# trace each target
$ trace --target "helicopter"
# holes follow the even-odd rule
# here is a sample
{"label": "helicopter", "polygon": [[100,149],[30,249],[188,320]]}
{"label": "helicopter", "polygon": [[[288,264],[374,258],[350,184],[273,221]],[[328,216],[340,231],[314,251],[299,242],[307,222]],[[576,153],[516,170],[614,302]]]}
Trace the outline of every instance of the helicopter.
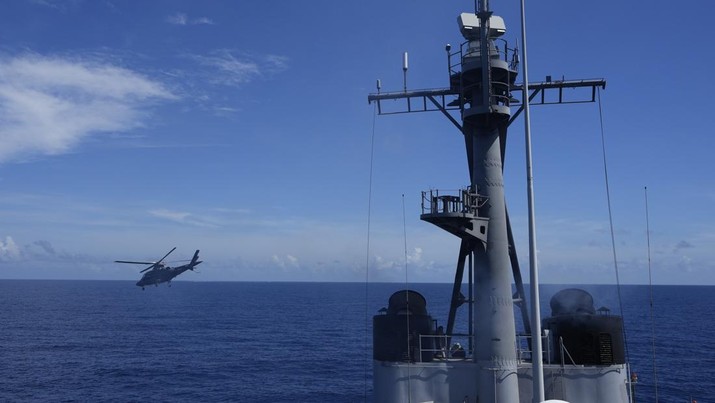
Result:
{"label": "helicopter", "polygon": [[176,249],[176,246],[157,262],[130,261],[118,260],[114,261],[117,263],[138,264],[147,264],[151,265],[139,272],[144,273],[141,279],[135,284],[144,290],[145,286],[154,285],[157,287],[161,283],[167,282],[169,287],[171,286],[171,281],[177,276],[188,270],[194,271],[194,267],[203,262],[198,260],[199,254],[199,250],[197,250],[188,264],[172,268],[162,263],[164,259]]}

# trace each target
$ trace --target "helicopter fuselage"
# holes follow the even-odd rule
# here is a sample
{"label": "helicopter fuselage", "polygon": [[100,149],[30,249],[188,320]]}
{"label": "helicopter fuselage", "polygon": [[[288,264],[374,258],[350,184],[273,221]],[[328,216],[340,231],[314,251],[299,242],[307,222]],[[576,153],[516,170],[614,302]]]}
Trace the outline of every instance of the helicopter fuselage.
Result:
{"label": "helicopter fuselage", "polygon": [[170,282],[174,278],[181,274],[187,270],[189,270],[189,265],[184,265],[176,268],[166,267],[152,269],[152,270],[145,273],[142,277],[135,285],[143,287],[151,285],[157,285],[166,282]]}
{"label": "helicopter fuselage", "polygon": [[158,286],[160,284],[165,282],[170,284],[171,280],[188,270],[194,270],[194,267],[203,262],[198,260],[199,256],[199,250],[196,250],[191,260],[188,264],[172,268],[162,263],[163,260],[172,252],[177,248],[174,248],[157,262],[130,261],[120,260],[114,261],[118,263],[139,264],[150,264],[150,266],[143,270],[142,269],[143,275],[136,285],[143,288],[152,285]]}

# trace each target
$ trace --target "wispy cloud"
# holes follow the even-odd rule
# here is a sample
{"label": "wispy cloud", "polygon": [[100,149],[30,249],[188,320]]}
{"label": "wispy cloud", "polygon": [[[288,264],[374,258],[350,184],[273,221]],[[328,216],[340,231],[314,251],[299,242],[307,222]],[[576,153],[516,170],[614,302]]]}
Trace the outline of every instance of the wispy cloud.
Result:
{"label": "wispy cloud", "polygon": [[207,74],[208,81],[214,84],[230,86],[239,86],[252,81],[260,77],[285,71],[288,67],[289,58],[276,55],[253,56],[244,54],[226,49],[218,49],[206,55],[190,55],[191,58],[210,70]]}
{"label": "wispy cloud", "polygon": [[200,17],[198,18],[192,19],[191,22],[193,24],[201,25],[202,24],[210,25],[214,25],[214,21],[206,17]]}
{"label": "wispy cloud", "polygon": [[258,63],[254,61],[246,59],[240,59],[227,51],[220,51],[208,56],[194,56],[194,59],[201,64],[212,68],[218,71],[220,75],[215,75],[212,81],[216,83],[233,86],[241,85],[252,80],[256,77],[260,75],[260,69]]}
{"label": "wispy cloud", "polygon": [[41,6],[48,7],[59,10],[63,10],[68,7],[75,7],[80,4],[83,0],[72,0],[68,1],[62,0],[28,0],[29,3]]}
{"label": "wispy cloud", "polygon": [[682,240],[676,244],[673,252],[676,253],[684,249],[687,249],[694,248],[694,245],[689,242],[685,241],[686,240]]}
{"label": "wispy cloud", "polygon": [[177,13],[170,15],[166,18],[166,22],[176,25],[215,25],[214,21],[207,17],[190,18],[184,13],[177,12]]}
{"label": "wispy cloud", "polygon": [[275,265],[283,270],[296,269],[300,269],[300,264],[298,258],[295,257],[289,254],[283,256],[273,255],[271,259]]}
{"label": "wispy cloud", "polygon": [[56,1],[46,0],[28,0],[29,3],[53,8],[58,8],[58,5]]}
{"label": "wispy cloud", "polygon": [[285,71],[288,67],[288,63],[289,59],[285,56],[273,55],[267,55],[263,58],[269,71],[276,72]]}
{"label": "wispy cloud", "polygon": [[33,55],[24,56],[0,58],[0,163],[37,155],[53,155],[67,152],[86,138],[97,133],[123,132],[141,126],[147,115],[145,106],[155,101],[177,98],[160,83],[154,81],[134,71],[107,63],[58,57]]}
{"label": "wispy cloud", "polygon": [[152,216],[171,221],[176,223],[193,226],[202,227],[214,228],[218,227],[217,223],[212,222],[211,220],[204,217],[197,216],[188,212],[175,211],[164,209],[158,209],[149,211]]}

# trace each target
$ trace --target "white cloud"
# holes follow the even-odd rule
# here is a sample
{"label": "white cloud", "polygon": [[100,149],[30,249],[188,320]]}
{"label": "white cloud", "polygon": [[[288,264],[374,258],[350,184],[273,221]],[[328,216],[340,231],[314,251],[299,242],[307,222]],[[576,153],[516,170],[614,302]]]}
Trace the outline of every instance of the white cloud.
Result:
{"label": "white cloud", "polygon": [[271,55],[259,57],[255,57],[247,55],[240,55],[230,50],[225,49],[221,49],[212,52],[207,55],[194,55],[190,57],[202,65],[213,70],[207,74],[208,80],[215,84],[230,86],[239,86],[254,80],[269,73],[271,74],[278,73],[287,69],[289,59],[283,56]]}
{"label": "white cloud", "polygon": [[21,255],[20,249],[18,248],[11,236],[7,236],[4,242],[0,239],[0,261],[15,261],[20,259]]}
{"label": "white cloud", "polygon": [[69,5],[76,5],[76,1],[69,2],[61,0],[30,0],[28,2],[36,5],[48,7],[59,10],[62,10]]}
{"label": "white cloud", "polygon": [[177,25],[186,25],[188,20],[186,14],[181,13],[177,13],[167,17],[166,20],[169,23]]}
{"label": "white cloud", "polygon": [[140,74],[127,69],[109,64],[55,57],[45,57],[34,55],[27,55],[17,57],[0,59],[0,163],[36,155],[54,155],[67,152],[86,138],[97,133],[122,132],[141,126],[146,114],[145,107],[149,102],[176,98],[164,86]]}
{"label": "white cloud", "polygon": [[19,262],[24,261],[33,261],[53,259],[63,259],[69,257],[65,252],[58,253],[50,242],[45,240],[39,240],[27,245],[22,246],[18,246],[11,236],[7,236],[4,242],[0,239],[0,262],[5,261]]}
{"label": "white cloud", "polygon": [[247,82],[260,75],[260,70],[258,64],[249,60],[240,60],[230,53],[226,51],[222,51],[209,56],[194,56],[199,63],[216,69],[222,74],[216,77],[217,82],[227,85],[239,85]]}
{"label": "white cloud", "polygon": [[199,217],[187,212],[181,212],[164,209],[150,210],[148,213],[156,217],[182,224],[201,227],[215,228],[219,226],[207,217]]}
{"label": "white cloud", "polygon": [[278,72],[286,70],[288,68],[288,64],[289,58],[284,56],[274,55],[268,55],[264,57],[264,59],[267,66],[270,70]]}
{"label": "white cloud", "polygon": [[412,264],[419,265],[423,263],[422,261],[422,257],[423,249],[419,247],[415,247],[412,252],[407,254],[407,260],[408,264]]}
{"label": "white cloud", "polygon": [[171,15],[166,18],[166,21],[171,24],[178,25],[214,25],[214,21],[206,17],[190,18],[184,13],[180,13],[176,13]]}
{"label": "white cloud", "polygon": [[208,25],[214,25],[214,21],[206,17],[200,17],[192,20],[191,23],[197,25],[205,24]]}
{"label": "white cloud", "polygon": [[284,256],[273,255],[271,259],[274,264],[278,267],[284,270],[289,269],[300,269],[300,264],[297,258],[289,254],[288,254]]}
{"label": "white cloud", "polygon": [[163,209],[158,210],[153,210],[149,212],[150,214],[161,218],[165,218],[172,221],[181,222],[185,221],[191,214],[187,212],[179,212],[171,211]]}
{"label": "white cloud", "polygon": [[[379,271],[400,271],[404,272],[406,264],[405,263],[405,255],[398,259],[387,259],[382,256],[377,255],[372,258],[371,267]],[[426,262],[422,259],[423,253],[423,249],[420,247],[416,247],[407,253],[406,258],[408,272],[412,270],[421,270],[432,266],[435,262]]]}

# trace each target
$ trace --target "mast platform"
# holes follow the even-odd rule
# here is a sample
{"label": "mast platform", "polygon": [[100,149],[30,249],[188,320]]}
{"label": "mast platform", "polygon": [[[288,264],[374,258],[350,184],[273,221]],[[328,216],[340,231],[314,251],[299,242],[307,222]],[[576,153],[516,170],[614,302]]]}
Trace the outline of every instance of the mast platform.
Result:
{"label": "mast platform", "polygon": [[489,218],[480,216],[479,209],[489,200],[485,197],[468,189],[460,189],[457,194],[440,194],[439,190],[422,191],[422,213],[419,219],[433,224],[452,234],[461,238],[474,237],[486,243],[488,230]]}

